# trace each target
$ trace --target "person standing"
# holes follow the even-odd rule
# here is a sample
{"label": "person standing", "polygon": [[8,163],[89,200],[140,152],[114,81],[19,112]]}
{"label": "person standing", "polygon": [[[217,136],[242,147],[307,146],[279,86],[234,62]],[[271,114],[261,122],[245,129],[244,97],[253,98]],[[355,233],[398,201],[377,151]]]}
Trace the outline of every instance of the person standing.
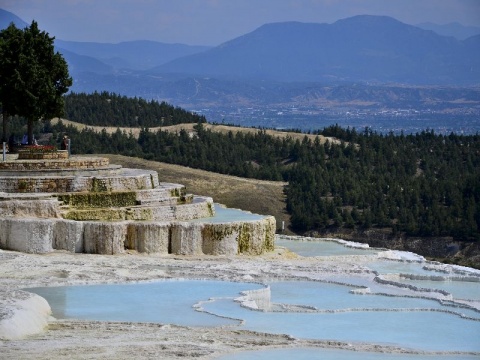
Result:
{"label": "person standing", "polygon": [[69,140],[67,136],[68,135],[64,135],[64,136],[61,143],[61,150],[67,150],[68,148],[68,144]]}
{"label": "person standing", "polygon": [[8,144],[9,152],[12,153],[14,152],[17,145],[16,141],[15,140],[15,136],[12,134],[11,134],[8,140]]}

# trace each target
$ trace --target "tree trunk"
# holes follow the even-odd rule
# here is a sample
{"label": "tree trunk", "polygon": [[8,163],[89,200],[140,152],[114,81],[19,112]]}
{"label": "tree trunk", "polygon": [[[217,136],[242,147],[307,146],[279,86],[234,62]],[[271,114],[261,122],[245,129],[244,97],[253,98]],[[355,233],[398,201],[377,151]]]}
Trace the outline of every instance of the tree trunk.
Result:
{"label": "tree trunk", "polygon": [[8,114],[5,112],[4,111],[1,115],[3,119],[2,143],[3,142],[7,142],[8,140],[8,119],[9,121]]}

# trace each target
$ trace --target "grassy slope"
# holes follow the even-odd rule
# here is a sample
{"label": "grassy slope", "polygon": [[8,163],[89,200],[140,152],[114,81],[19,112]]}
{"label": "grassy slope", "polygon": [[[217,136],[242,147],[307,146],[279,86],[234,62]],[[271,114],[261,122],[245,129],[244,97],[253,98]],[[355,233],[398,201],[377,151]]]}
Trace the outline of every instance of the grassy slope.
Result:
{"label": "grassy slope", "polygon": [[[97,132],[101,132],[104,128],[108,134],[115,133],[119,128],[121,132],[125,131],[127,134],[131,133],[137,138],[142,128],[115,127],[93,126],[83,124],[65,119],[60,120],[66,125],[71,125],[80,130],[86,128],[91,129]],[[306,136],[313,141],[317,137],[319,138],[321,143],[323,143],[327,140],[334,143],[341,143],[338,139],[317,135],[271,130],[265,130],[267,134],[282,138],[289,136],[294,139],[302,140]],[[233,132],[256,133],[260,129],[239,127],[224,125],[216,125],[206,123],[204,127],[215,132],[224,133]],[[178,132],[183,129],[189,132],[194,132],[193,128],[196,124],[189,123],[187,124],[182,124],[169,126],[148,128],[151,132],[155,132],[159,130],[174,132]],[[57,117],[51,120],[51,124],[56,124],[59,120]]]}
{"label": "grassy slope", "polygon": [[188,193],[212,197],[216,203],[220,203],[232,208],[238,208],[260,214],[273,215],[277,221],[277,228],[280,229],[283,221],[285,221],[285,227],[289,226],[289,216],[285,210],[285,198],[283,190],[286,183],[282,182],[267,181],[255,180],[220,174],[192,168],[119,155],[103,154],[102,156],[110,159],[110,163],[121,165],[128,168],[136,168],[156,170],[159,175],[159,181],[164,182],[179,183],[185,185]]}

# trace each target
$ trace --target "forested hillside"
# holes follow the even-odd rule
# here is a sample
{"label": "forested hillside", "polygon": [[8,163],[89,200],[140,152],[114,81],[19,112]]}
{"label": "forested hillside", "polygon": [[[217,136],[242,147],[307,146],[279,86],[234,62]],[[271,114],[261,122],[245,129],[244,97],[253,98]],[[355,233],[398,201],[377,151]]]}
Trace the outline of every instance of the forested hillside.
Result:
{"label": "forested hillside", "polygon": [[168,104],[164,102],[148,101],[141,98],[130,98],[112,93],[104,92],[95,92],[92,94],[78,93],[71,93],[65,97],[65,115],[67,119],[88,125],[103,126],[136,127],[149,127],[164,126],[185,123],[189,123],[206,122],[205,118],[182,109]]}
{"label": "forested hillside", "polygon": [[[330,142],[323,144],[318,140],[313,141],[305,137],[303,141],[271,136],[260,130],[254,134],[237,133],[219,134],[206,129],[199,123],[194,134],[181,131],[177,134],[163,131],[153,132],[145,125],[138,138],[119,130],[111,135],[104,131],[100,133],[67,127],[61,123],[44,130],[53,132],[57,142],[65,132],[71,137],[73,153],[114,153],[194,167],[221,173],[268,180],[283,180],[289,183],[286,189],[287,209],[290,214],[293,230],[300,232],[312,230],[347,229],[361,230],[373,228],[388,229],[391,234],[402,233],[412,236],[450,236],[457,240],[480,241],[480,135],[438,135],[429,130],[413,135],[382,135],[367,129],[360,131],[333,126],[320,131],[323,136],[334,136],[343,141],[338,144]],[[104,125],[120,125],[104,114]],[[96,112],[87,105],[85,111]]]}
{"label": "forested hillside", "polygon": [[342,145],[320,146],[316,143],[305,146],[294,168],[289,173],[289,186],[287,192],[287,208],[292,216],[292,226],[301,229],[324,228],[331,226],[368,228],[372,227],[391,228],[393,232],[402,231],[408,235],[425,236],[452,236],[457,239],[480,241],[480,136],[460,136],[456,135],[440,136],[428,131],[408,136],[378,135],[367,130],[359,134],[354,131],[333,127],[325,130],[323,134],[334,135],[350,142]]}

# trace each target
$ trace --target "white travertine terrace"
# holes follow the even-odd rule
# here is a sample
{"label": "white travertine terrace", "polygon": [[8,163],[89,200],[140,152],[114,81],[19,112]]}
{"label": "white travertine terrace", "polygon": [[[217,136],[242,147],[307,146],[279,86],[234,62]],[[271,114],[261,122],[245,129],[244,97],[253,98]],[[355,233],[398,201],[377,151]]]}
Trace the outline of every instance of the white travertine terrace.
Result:
{"label": "white travertine terrace", "polygon": [[130,250],[147,253],[190,255],[210,255],[261,254],[266,251],[272,250],[276,226],[274,217],[268,216],[255,220],[212,223],[191,220],[211,217],[216,214],[212,198],[186,194],[184,186],[178,184],[160,183],[156,171],[122,168],[117,165],[110,165],[107,158],[89,157],[72,157],[68,159],[19,160],[12,159],[0,163],[0,248],[30,253],[47,253],[57,249],[72,252],[103,254],[118,254]]}

